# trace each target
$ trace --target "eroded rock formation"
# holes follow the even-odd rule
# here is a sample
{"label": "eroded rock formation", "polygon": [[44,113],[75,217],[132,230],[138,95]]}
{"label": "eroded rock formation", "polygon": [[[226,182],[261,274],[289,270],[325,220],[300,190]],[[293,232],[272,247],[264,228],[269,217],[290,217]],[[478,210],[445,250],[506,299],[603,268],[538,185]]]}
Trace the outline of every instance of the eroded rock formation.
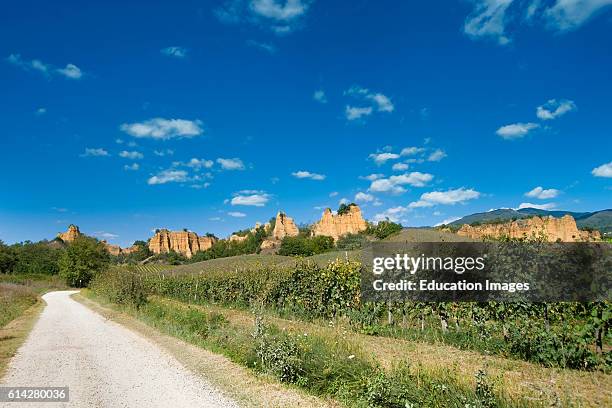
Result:
{"label": "eroded rock formation", "polygon": [[229,238],[229,241],[232,242],[242,242],[246,240],[247,239],[247,235],[241,236],[236,234],[232,234]]}
{"label": "eroded rock formation", "polygon": [[124,255],[128,255],[138,250],[140,248],[136,245],[134,245],[130,247],[126,248],[122,248],[118,245],[108,243],[108,242],[104,240],[100,242],[102,242],[109,253],[114,256]]}
{"label": "eroded rock formation", "polygon": [[149,247],[150,251],[156,254],[165,253],[172,251],[179,253],[189,258],[199,251],[204,251],[211,248],[216,239],[209,236],[198,236],[195,232],[187,231],[170,231],[166,229],[162,229],[157,231],[155,235],[149,240]]}
{"label": "eroded rock formation", "polygon": [[296,236],[299,234],[299,230],[292,218],[287,216],[284,212],[279,211],[277,214],[274,229],[272,233],[272,238],[276,240],[281,240],[287,236]]}
{"label": "eroded rock formation", "polygon": [[346,213],[337,215],[334,215],[328,207],[323,214],[321,220],[314,224],[312,228],[312,236],[329,236],[336,240],[342,236],[348,234],[354,234],[367,230],[367,224],[362,215],[360,208],[356,205],[351,205]]}
{"label": "eroded rock formation", "polygon": [[69,226],[67,231],[63,233],[58,233],[57,237],[66,243],[70,243],[82,235],[80,231],[78,226],[71,224]]}
{"label": "eroded rock formation", "polygon": [[505,237],[517,239],[536,239],[541,238],[552,243],[558,241],[565,242],[588,241],[600,240],[602,235],[597,231],[585,231],[579,230],[573,217],[568,214],[560,218],[556,218],[551,216],[542,217],[536,216],[531,218],[514,220],[510,222],[472,226],[465,224],[457,231],[458,235],[465,236],[474,239],[492,238],[495,239]]}

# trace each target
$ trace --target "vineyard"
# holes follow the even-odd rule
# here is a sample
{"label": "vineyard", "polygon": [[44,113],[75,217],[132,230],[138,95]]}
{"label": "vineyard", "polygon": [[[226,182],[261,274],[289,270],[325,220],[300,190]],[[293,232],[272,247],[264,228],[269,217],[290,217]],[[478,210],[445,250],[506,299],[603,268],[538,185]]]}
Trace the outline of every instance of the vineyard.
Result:
{"label": "vineyard", "polygon": [[612,366],[611,338],[609,329],[612,310],[609,303],[467,303],[361,303],[360,298],[360,262],[340,260],[323,267],[309,261],[299,261],[291,267],[276,265],[272,262],[254,267],[210,269],[196,273],[175,273],[156,266],[136,266],[129,269],[116,268],[108,272],[93,285],[99,291],[116,290],[116,285],[129,278],[141,281],[145,295],[152,294],[194,304],[217,304],[246,308],[258,305],[279,316],[295,317],[311,321],[319,319],[346,319],[354,330],[368,334],[426,340],[439,339],[459,347],[478,350],[514,357],[550,366],[579,369],[609,371]]}
{"label": "vineyard", "polygon": [[[305,368],[313,358],[309,351],[314,347],[324,347],[318,353],[328,353],[350,339],[361,339],[356,346],[343,346],[359,359],[354,362],[367,378],[382,376],[379,380],[385,383],[392,377],[409,375],[391,364],[391,371],[378,372],[377,362],[360,355],[363,346],[378,354],[377,346],[369,346],[370,341],[413,341],[423,345],[418,348],[454,347],[456,349],[518,363],[496,363],[499,377],[505,370],[498,368],[515,364],[536,364],[542,371],[548,367],[584,373],[575,377],[570,373],[571,383],[589,381],[586,373],[609,385],[612,366],[611,303],[363,303],[360,298],[360,263],[347,257],[325,263],[320,260],[269,257],[265,263],[258,255],[190,265],[172,270],[157,266],[114,267],[96,278],[91,286],[92,294],[115,304],[134,310],[165,331],[172,327],[171,335],[187,336],[188,340],[218,350],[246,365],[276,376],[279,380],[294,383],[312,390],[312,374]],[[438,406],[464,406],[466,401],[476,401],[473,406],[531,406],[532,392],[503,383],[503,389],[495,390],[485,368],[478,368],[479,360],[470,354],[470,365],[466,359],[453,363],[472,368],[466,383],[487,388],[490,400],[472,389],[461,388],[463,379],[445,379],[440,387],[456,387],[461,403],[436,394]],[[573,390],[600,403],[611,399],[597,391]],[[353,378],[343,379],[345,367],[329,378],[315,381],[347,382],[358,381]],[[318,337],[303,338],[298,334],[312,329],[315,335],[324,338],[326,346],[309,344]],[[395,397],[363,406],[404,406],[391,403]],[[440,382],[438,367],[428,374],[437,373],[426,381]],[[555,391],[554,397],[541,397],[559,401],[559,394],[567,391]],[[418,388],[419,396],[435,391]],[[337,397],[340,390],[322,392]],[[327,326],[343,332],[326,333]],[[420,359],[420,355],[413,355],[413,363]],[[417,364],[429,364],[426,358]],[[251,316],[255,311],[255,327]]]}

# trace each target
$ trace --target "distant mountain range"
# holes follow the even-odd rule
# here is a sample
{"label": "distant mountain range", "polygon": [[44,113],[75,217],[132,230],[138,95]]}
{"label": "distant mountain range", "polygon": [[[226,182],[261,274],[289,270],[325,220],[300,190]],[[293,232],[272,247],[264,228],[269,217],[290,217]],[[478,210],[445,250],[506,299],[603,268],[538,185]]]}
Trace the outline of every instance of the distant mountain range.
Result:
{"label": "distant mountain range", "polygon": [[457,226],[465,224],[482,223],[487,223],[497,221],[508,221],[523,218],[527,218],[535,216],[546,216],[561,217],[565,215],[571,215],[576,221],[578,228],[582,229],[586,228],[598,230],[602,233],[612,234],[612,209],[608,209],[594,212],[576,212],[555,210],[551,211],[532,208],[524,208],[519,210],[509,209],[499,209],[481,213],[477,213],[466,216],[449,224]]}

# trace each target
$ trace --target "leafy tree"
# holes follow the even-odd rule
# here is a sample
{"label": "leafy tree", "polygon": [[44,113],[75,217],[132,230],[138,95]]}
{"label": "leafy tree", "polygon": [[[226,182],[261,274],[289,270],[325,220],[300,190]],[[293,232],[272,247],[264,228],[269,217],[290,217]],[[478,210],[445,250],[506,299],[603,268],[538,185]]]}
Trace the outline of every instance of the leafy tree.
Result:
{"label": "leafy tree", "polygon": [[79,287],[86,287],[93,277],[108,266],[110,262],[110,255],[102,243],[93,238],[82,236],[73,241],[60,256],[59,263],[59,273],[66,281],[68,285]]}
{"label": "leafy tree", "polygon": [[356,204],[354,203],[347,204],[343,203],[339,206],[337,213],[339,215],[341,215],[349,213],[352,206],[356,206]]}
{"label": "leafy tree", "polygon": [[383,239],[402,230],[401,224],[395,223],[387,219],[388,220],[378,222],[378,224],[374,225],[370,225],[367,232],[372,235],[379,239]]}
{"label": "leafy tree", "polygon": [[14,266],[16,262],[16,255],[14,249],[6,245],[0,240],[0,272],[5,274],[10,273],[13,271]]}
{"label": "leafy tree", "polygon": [[59,270],[59,259],[63,251],[63,249],[53,247],[46,241],[35,243],[27,241],[13,246],[16,256],[16,262],[14,266],[13,272],[19,274],[23,274],[27,273],[53,275],[58,274]]}
{"label": "leafy tree", "polygon": [[147,242],[140,240],[138,240],[133,243],[133,247],[137,247],[134,251],[128,254],[121,254],[115,259],[117,263],[123,263],[134,264],[142,261],[152,256],[153,254],[149,249]]}

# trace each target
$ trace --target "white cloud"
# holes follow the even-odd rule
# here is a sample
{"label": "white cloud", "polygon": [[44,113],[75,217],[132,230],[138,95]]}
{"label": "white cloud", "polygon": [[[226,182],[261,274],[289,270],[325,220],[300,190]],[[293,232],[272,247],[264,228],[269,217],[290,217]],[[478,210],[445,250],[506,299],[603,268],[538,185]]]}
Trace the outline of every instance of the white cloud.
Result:
{"label": "white cloud", "polygon": [[126,150],[122,151],[119,154],[120,157],[135,160],[141,159],[145,156],[143,154],[137,151],[124,151]]}
{"label": "white cloud", "polygon": [[203,159],[192,158],[189,162],[185,163],[185,166],[198,170],[204,168],[211,168],[214,164],[215,163],[211,160],[207,160]]}
{"label": "white cloud", "polygon": [[372,92],[368,89],[357,86],[353,86],[346,91],[345,94],[351,96],[361,101],[369,104],[370,106],[355,107],[347,105],[345,109],[345,115],[348,120],[356,120],[362,117],[371,115],[375,110],[379,112],[387,112],[389,113],[394,111],[394,105],[389,97],[379,92]]}
{"label": "white cloud", "polygon": [[206,182],[202,184],[194,184],[190,185],[190,188],[196,189],[200,189],[207,188],[211,185],[210,184],[209,182]]}
{"label": "white cloud", "polygon": [[381,178],[384,177],[384,174],[378,173],[374,173],[367,176],[361,176],[358,178],[370,181],[373,181]]}
{"label": "white cloud", "polygon": [[334,197],[338,196],[339,193],[336,191],[329,193],[329,197]]}
{"label": "white cloud", "polygon": [[424,148],[412,147],[406,147],[402,149],[400,153],[401,156],[408,156],[413,155],[424,152],[425,150]]}
{"label": "white cloud", "polygon": [[519,209],[528,208],[532,208],[544,210],[550,210],[555,208],[556,204],[554,203],[536,204],[525,202],[526,203],[521,203],[518,208]]}
{"label": "white cloud", "polygon": [[533,189],[525,194],[525,196],[533,198],[544,199],[548,199],[557,197],[560,193],[560,191],[556,189],[545,189],[540,186],[538,186]]}
{"label": "white cloud", "polygon": [[57,72],[67,78],[72,79],[80,79],[83,75],[82,71],[76,65],[72,64],[68,64],[64,67],[66,68],[57,69]]}
{"label": "white cloud", "polygon": [[396,194],[401,194],[407,190],[402,186],[409,185],[415,187],[422,187],[424,186],[433,179],[433,175],[426,173],[416,172],[406,173],[406,174],[390,176],[389,178],[378,179],[373,181],[370,186],[369,191],[376,192],[384,192]]}
{"label": "white cloud", "polygon": [[374,101],[377,106],[377,110],[381,112],[393,112],[394,110],[394,106],[390,99],[386,96],[380,93],[374,93],[376,94],[372,94],[368,95],[368,98]]}
{"label": "white cloud", "polygon": [[49,74],[51,67],[50,65],[43,63],[39,60],[35,59],[28,61],[21,58],[20,54],[10,54],[6,60],[10,63],[15,65],[25,70],[29,70],[32,69],[40,72],[46,75]]}
{"label": "white cloud", "polygon": [[372,195],[367,193],[361,192],[359,192],[355,195],[354,200],[357,202],[372,202],[376,200],[376,198]]}
{"label": "white cloud", "polygon": [[250,3],[250,7],[253,12],[261,16],[271,19],[282,21],[289,21],[301,16],[308,10],[309,4],[300,0],[288,0],[284,1],[270,0],[252,0]]}
{"label": "white cloud", "polygon": [[506,12],[513,0],[476,0],[474,11],[468,16],[464,24],[464,32],[472,38],[491,38],[495,40],[501,45],[509,43],[510,41],[505,32],[505,26]]}
{"label": "white cloud", "polygon": [[156,185],[169,183],[174,182],[184,182],[188,181],[188,175],[186,171],[182,170],[167,169],[163,170],[156,175],[149,178],[147,182],[150,185]]}
{"label": "white cloud", "polygon": [[373,160],[377,165],[381,165],[385,164],[388,160],[393,160],[397,159],[401,156],[395,153],[385,152],[383,153],[374,153],[369,155],[369,158]]}
{"label": "white cloud", "polygon": [[350,201],[346,198],[341,198],[339,201],[339,205],[345,204],[349,204]]}
{"label": "white cloud", "polygon": [[325,92],[322,90],[316,90],[313,95],[313,99],[319,102],[324,104],[328,102]]}
{"label": "white cloud", "polygon": [[11,54],[5,59],[10,63],[27,71],[34,70],[48,76],[52,74],[57,74],[70,79],[80,79],[83,75],[82,71],[75,65],[70,63],[63,68],[59,68],[55,69],[51,64],[47,64],[37,59],[25,60],[21,58],[20,54]]}
{"label": "white cloud", "polygon": [[408,169],[409,167],[409,165],[405,163],[396,163],[392,166],[392,170],[397,171],[404,171]]}
{"label": "white cloud", "polygon": [[544,120],[551,120],[564,115],[564,114],[572,111],[577,109],[577,108],[574,102],[570,100],[562,100],[558,101],[555,99],[549,99],[546,103],[542,105],[537,107],[536,114],[539,119]]}
{"label": "white cloud", "polygon": [[449,224],[462,218],[460,217],[450,217],[434,225],[436,227]]}
{"label": "white cloud", "polygon": [[227,214],[230,216],[238,218],[246,217],[246,214],[241,212],[228,212]]}
{"label": "white cloud", "polygon": [[284,35],[290,33],[300,26],[300,22],[306,14],[310,6],[311,0],[227,0],[223,5],[217,8],[214,12],[217,18],[223,23],[232,24],[247,23],[264,27],[279,35]]}
{"label": "white cloud", "polygon": [[246,168],[245,167],[241,159],[237,158],[219,158],[215,161],[225,170],[243,170]]}
{"label": "white cloud", "polygon": [[409,208],[401,206],[396,206],[398,207],[393,207],[388,209],[381,213],[375,214],[374,221],[377,222],[388,220],[394,222],[404,222],[403,216],[411,210]]}
{"label": "white cloud", "polygon": [[247,45],[251,47],[259,49],[269,53],[270,54],[275,54],[277,50],[275,46],[273,44],[260,42],[253,40],[247,40]]}
{"label": "white cloud", "polygon": [[536,129],[540,126],[535,123],[516,123],[514,124],[506,125],[499,128],[496,132],[497,135],[507,140],[510,140],[524,137],[532,130]]}
{"label": "white cloud", "polygon": [[181,58],[185,58],[187,55],[187,50],[185,47],[177,46],[172,46],[161,49],[160,51],[162,54],[170,57]]}
{"label": "white cloud", "polygon": [[597,167],[592,170],[592,175],[596,177],[600,177],[611,178],[612,176],[612,162],[608,162],[610,163],[602,164],[603,165]]}
{"label": "white cloud", "polygon": [[345,113],[346,119],[350,121],[357,120],[363,117],[363,116],[367,116],[371,115],[373,111],[372,107],[355,107],[347,105],[345,108]]}
{"label": "white cloud", "polygon": [[174,138],[189,138],[197,136],[203,133],[202,124],[200,120],[171,119],[157,118],[153,118],[146,121],[133,123],[130,124],[126,123],[121,125],[120,129],[131,136],[139,138],[149,138],[161,140],[166,140]]}
{"label": "white cloud", "polygon": [[307,178],[314,180],[320,181],[325,179],[326,177],[325,175],[314,173],[312,173],[308,171],[301,170],[292,173],[293,176],[300,179]]}
{"label": "white cloud", "polygon": [[170,149],[166,149],[164,150],[153,150],[155,151],[153,153],[157,156],[163,157],[167,155],[173,155],[174,153],[174,151]]}
{"label": "white cloud", "polygon": [[124,165],[124,170],[129,171],[136,171],[140,169],[140,165],[138,163],[134,163],[130,165]]}
{"label": "white cloud", "polygon": [[420,200],[409,204],[409,208],[431,207],[437,205],[452,205],[475,199],[480,197],[480,193],[472,189],[466,189],[462,187],[458,189],[452,189],[445,191],[437,191],[425,193],[421,195]]}
{"label": "white cloud", "polygon": [[446,157],[447,157],[447,155],[444,151],[440,149],[436,149],[435,151],[430,154],[427,160],[431,162],[437,162],[441,160]]}
{"label": "white cloud", "polygon": [[527,23],[529,25],[540,24],[553,31],[566,31],[575,29],[584,24],[608,6],[612,5],[612,0],[557,0],[553,1],[529,0],[525,1],[503,0],[473,0],[475,10],[465,19],[464,31],[468,36],[474,39],[488,38],[497,41],[501,46],[512,42],[506,31],[507,27],[519,28],[521,24]]}
{"label": "white cloud", "polygon": [[36,115],[44,115],[47,111],[47,109],[43,107],[36,109]]}
{"label": "white cloud", "polygon": [[240,192],[236,195],[230,200],[231,205],[236,205],[251,206],[262,207],[266,205],[270,198],[268,194],[263,192],[257,192],[249,195],[247,191]]}
{"label": "white cloud", "polygon": [[612,4],[612,0],[557,0],[555,4],[544,12],[544,15],[548,20],[550,27],[561,31],[572,30],[577,28],[589,20],[593,16],[600,12],[603,8]]}
{"label": "white cloud", "polygon": [[86,148],[84,153],[79,156],[84,157],[100,157],[109,156],[110,154],[105,149],[101,148]]}

